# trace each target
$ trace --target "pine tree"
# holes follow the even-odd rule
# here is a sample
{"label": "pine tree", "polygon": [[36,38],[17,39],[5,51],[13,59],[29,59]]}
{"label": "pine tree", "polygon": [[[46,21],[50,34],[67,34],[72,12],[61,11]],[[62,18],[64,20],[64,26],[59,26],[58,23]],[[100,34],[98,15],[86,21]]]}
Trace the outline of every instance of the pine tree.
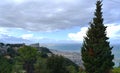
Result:
{"label": "pine tree", "polygon": [[81,50],[83,63],[86,71],[86,73],[110,73],[110,71],[113,67],[114,64],[112,60],[113,60],[114,56],[111,51],[112,50],[112,46],[111,48],[110,45],[108,41],[109,38],[106,35],[106,28],[108,27],[104,26],[103,21],[101,9],[102,10],[101,6],[102,8],[102,2],[101,0],[97,0],[96,6],[96,10],[94,14],[96,16],[92,19],[94,20],[90,23],[90,28],[89,26],[87,33],[85,38],[84,36],[84,40]]}

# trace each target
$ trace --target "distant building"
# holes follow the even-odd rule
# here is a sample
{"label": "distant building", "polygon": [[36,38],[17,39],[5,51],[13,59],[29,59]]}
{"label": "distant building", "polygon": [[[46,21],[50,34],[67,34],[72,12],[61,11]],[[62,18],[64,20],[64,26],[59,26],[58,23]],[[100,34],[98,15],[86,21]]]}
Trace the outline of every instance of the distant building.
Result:
{"label": "distant building", "polygon": [[37,43],[29,45],[32,47],[39,48],[40,47],[39,43]]}

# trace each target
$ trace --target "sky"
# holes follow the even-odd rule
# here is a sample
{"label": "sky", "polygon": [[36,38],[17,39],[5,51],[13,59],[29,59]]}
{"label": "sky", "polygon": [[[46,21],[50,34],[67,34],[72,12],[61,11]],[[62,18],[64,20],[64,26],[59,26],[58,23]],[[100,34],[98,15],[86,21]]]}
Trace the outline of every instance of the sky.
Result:
{"label": "sky", "polygon": [[[89,26],[89,22],[91,22],[94,15],[96,0],[1,0],[0,5],[0,42],[11,43],[82,43],[83,41],[83,37],[86,36],[86,32]],[[104,22],[105,26],[109,26],[107,28],[107,35],[110,39],[108,40],[112,43],[120,43],[120,18],[120,1],[118,0],[103,0],[103,11],[102,9],[103,13]]]}

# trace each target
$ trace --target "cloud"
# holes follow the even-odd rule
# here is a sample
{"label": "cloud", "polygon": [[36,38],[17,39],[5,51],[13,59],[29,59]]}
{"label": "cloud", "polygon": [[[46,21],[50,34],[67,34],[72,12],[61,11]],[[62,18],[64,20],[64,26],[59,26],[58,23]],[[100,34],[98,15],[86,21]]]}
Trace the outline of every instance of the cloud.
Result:
{"label": "cloud", "polygon": [[9,43],[31,43],[32,41],[24,39],[11,36],[0,34],[0,42]]}
{"label": "cloud", "polygon": [[41,41],[39,40],[43,38],[39,36],[34,36],[34,33],[31,33],[28,31],[25,32],[25,31],[21,29],[17,29],[7,28],[0,27],[0,40],[1,38],[0,42],[5,42],[9,43],[7,42],[11,43],[9,42],[14,43],[16,42],[17,44],[18,42],[25,43],[29,43],[32,42],[30,43],[34,42],[38,41],[36,42]]}
{"label": "cloud", "polygon": [[[77,26],[81,27],[85,26],[92,20],[95,7],[95,2],[97,1],[93,0],[89,1],[89,0],[53,0],[5,0],[0,3],[0,26],[3,27],[7,27],[20,28],[33,31],[53,31],[63,29],[65,29]],[[109,1],[105,0],[104,2],[103,0],[103,10],[104,14],[103,15],[105,19],[105,23],[111,23],[120,22],[120,15],[119,10],[120,12],[119,5],[120,7],[119,2],[120,1],[116,2],[113,0]]]}
{"label": "cloud", "polygon": [[[23,29],[34,31],[52,31],[61,29],[65,29],[70,28],[76,26],[83,26],[89,22],[91,17],[94,15],[92,15],[93,13],[94,7],[93,7],[95,2],[93,2],[94,0],[89,1],[89,4],[87,1],[89,0],[84,1],[84,0],[81,1],[77,0],[27,0],[23,1],[19,0],[14,0],[8,1],[10,0],[6,0],[2,3],[0,3],[0,22],[0,26],[3,27],[24,28]],[[19,3],[21,4],[18,4]]]}
{"label": "cloud", "polygon": [[[41,35],[42,34],[41,31],[48,32],[52,32],[58,30],[71,29],[75,27],[79,27],[82,29],[78,32],[74,33],[69,33],[68,37],[72,40],[78,41],[77,40],[81,41],[84,39],[82,39],[85,34],[84,32],[87,31],[83,28],[87,28],[88,24],[92,19],[94,16],[95,6],[96,0],[90,0],[92,1],[86,0],[3,0],[0,4],[0,38],[4,36],[2,35],[5,35],[9,37],[16,37],[21,39],[33,41],[34,40],[41,41],[45,40],[48,41],[48,40],[52,41],[53,39],[48,38],[43,35],[44,36],[39,36],[39,37],[34,35],[35,31],[37,34],[39,30]],[[109,0],[111,1],[104,0],[103,3],[103,10],[104,23],[111,27],[108,27],[108,36],[110,36],[110,38],[117,39],[119,38],[119,31],[120,15],[120,8],[119,10],[120,5],[120,1],[114,0]],[[113,28],[114,31],[109,32],[111,31],[109,30]],[[17,29],[17,34],[16,32]],[[71,30],[74,31],[76,30]],[[111,25],[112,24],[114,25]]]}
{"label": "cloud", "polygon": [[23,39],[28,39],[33,38],[33,34],[25,34],[21,36]]}
{"label": "cloud", "polygon": [[82,27],[80,31],[76,33],[69,33],[68,36],[70,39],[75,41],[82,42],[84,38],[82,37],[86,36],[86,33],[88,29],[88,27]]}
{"label": "cloud", "polygon": [[116,24],[105,24],[108,26],[107,29],[107,36],[111,38],[112,39],[119,39],[120,37],[120,25]]}
{"label": "cloud", "polygon": [[[9,43],[28,43],[32,42],[32,41],[18,37],[14,36],[16,35],[12,32],[12,30],[8,28],[4,28],[0,27],[0,42]],[[14,35],[12,35],[13,33]]]}
{"label": "cloud", "polygon": [[9,29],[1,28],[0,26],[0,34],[8,34],[9,33],[8,30]]}
{"label": "cloud", "polygon": [[[119,40],[120,36],[120,25],[116,24],[106,24],[104,25],[108,26],[106,30],[107,32],[107,37],[109,37],[111,42],[114,42],[115,40]],[[73,40],[78,42],[82,42],[84,38],[82,38],[86,36],[86,33],[88,29],[88,27],[82,27],[80,31],[76,33],[69,33],[68,36],[70,40]]]}
{"label": "cloud", "polygon": [[45,38],[38,36],[34,36],[34,34],[24,34],[20,36],[22,37],[20,38],[27,40],[33,41],[34,42],[38,42],[43,39]]}

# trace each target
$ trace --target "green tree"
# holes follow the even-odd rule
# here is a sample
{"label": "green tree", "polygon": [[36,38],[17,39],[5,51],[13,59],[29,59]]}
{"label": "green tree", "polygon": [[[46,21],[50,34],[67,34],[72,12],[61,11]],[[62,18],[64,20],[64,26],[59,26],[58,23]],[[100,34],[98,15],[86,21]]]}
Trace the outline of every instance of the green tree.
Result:
{"label": "green tree", "polygon": [[35,65],[35,73],[49,73],[49,69],[48,71],[46,63],[46,58],[41,58],[39,56]]}
{"label": "green tree", "polygon": [[[48,57],[43,57],[43,53],[42,52],[38,52],[36,64],[35,62],[35,73],[49,73],[49,70],[48,72],[46,61]],[[46,55],[47,55],[47,54],[46,53]]]}
{"label": "green tree", "polygon": [[119,67],[115,67],[112,71],[112,73],[120,73],[120,68]]}
{"label": "green tree", "polygon": [[61,56],[55,55],[52,56],[47,59],[47,67],[50,72],[51,73],[68,73],[65,71],[67,71],[66,67],[64,63],[65,63],[64,60],[65,59]]}
{"label": "green tree", "polygon": [[13,62],[12,64],[11,61],[8,59],[2,56],[0,56],[0,73],[12,73]]}
{"label": "green tree", "polygon": [[9,47],[7,50],[7,54],[13,58],[17,55],[17,53],[13,48]]}
{"label": "green tree", "polygon": [[34,64],[36,61],[37,53],[37,49],[29,46],[24,46],[18,50],[19,57],[18,55],[19,62],[20,60],[23,64],[23,69],[25,69],[27,73],[34,73]]}
{"label": "green tree", "polygon": [[77,72],[74,66],[71,65],[67,67],[68,72],[71,73],[77,73]]}
{"label": "green tree", "polygon": [[110,71],[113,67],[114,63],[112,61],[114,57],[114,54],[113,56],[111,52],[112,48],[113,47],[110,47],[108,40],[109,39],[106,35],[106,28],[108,27],[104,26],[103,21],[102,14],[101,10],[102,10],[101,6],[102,6],[101,2],[102,2],[101,0],[97,0],[96,6],[96,10],[94,14],[96,16],[92,19],[94,20],[90,23],[90,27],[89,27],[86,35],[88,36],[84,37],[84,41],[81,52],[82,54],[82,58],[84,66],[86,70],[86,73],[110,73]]}
{"label": "green tree", "polygon": [[24,69],[23,71],[23,67],[21,63],[16,60],[15,64],[13,66],[12,73],[22,73],[26,71]]}

